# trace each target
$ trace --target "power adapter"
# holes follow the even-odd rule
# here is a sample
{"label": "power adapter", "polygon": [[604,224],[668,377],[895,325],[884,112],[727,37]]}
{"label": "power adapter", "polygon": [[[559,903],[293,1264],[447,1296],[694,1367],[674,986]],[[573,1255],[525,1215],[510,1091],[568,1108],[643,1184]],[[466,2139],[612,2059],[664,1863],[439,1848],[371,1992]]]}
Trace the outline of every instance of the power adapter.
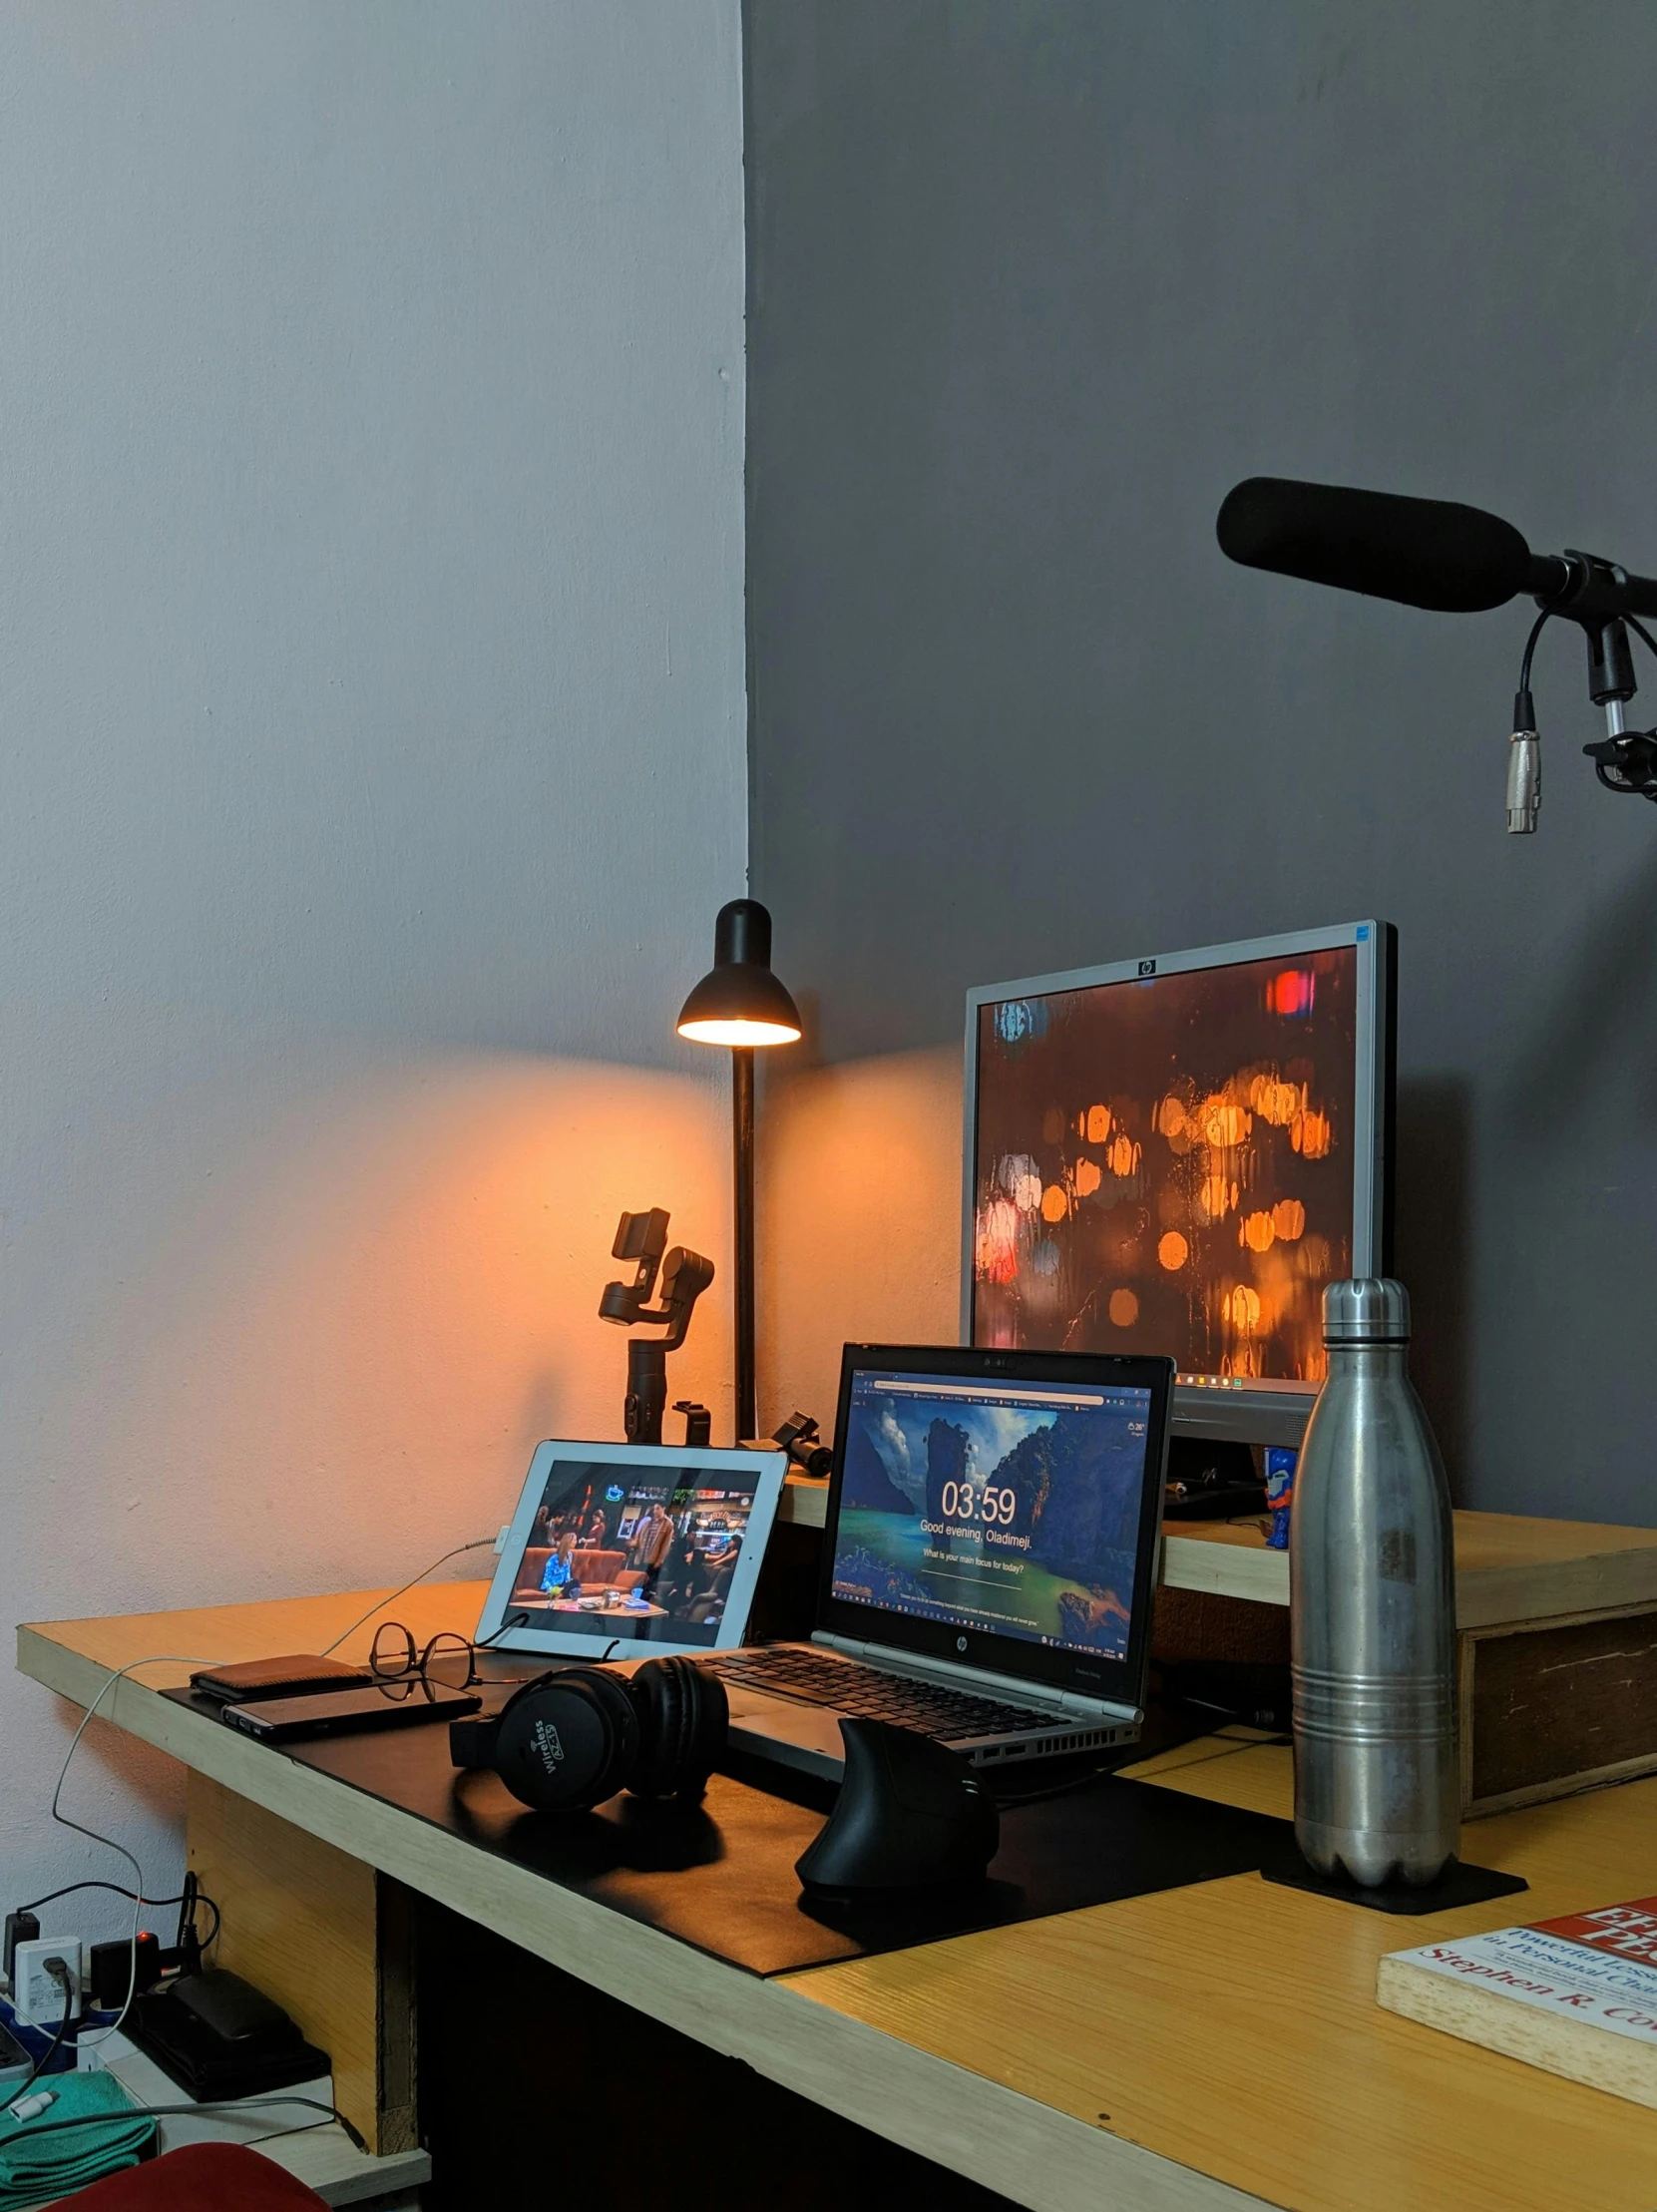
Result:
{"label": "power adapter", "polygon": [[47,1961],[61,1961],[68,1971],[70,1983],[69,2015],[72,2020],[80,2017],[84,1978],[83,1940],[55,1938],[18,1942],[14,1958],[12,2005],[19,2021],[54,2030],[65,2017],[65,1991],[62,1980],[47,1969]]}
{"label": "power adapter", "polygon": [[9,1991],[13,1978],[15,1952],[19,1943],[38,1937],[40,1933],[40,1923],[37,1915],[33,1911],[19,1910],[6,1914],[4,1924],[3,1956],[0,1960],[6,1985]]}
{"label": "power adapter", "polygon": [[128,2000],[129,1990],[136,1993],[152,1988],[162,1977],[164,1957],[157,1935],[143,1930],[136,1939],[122,1938],[91,1945],[87,1966],[87,1993],[94,2008],[118,2011]]}

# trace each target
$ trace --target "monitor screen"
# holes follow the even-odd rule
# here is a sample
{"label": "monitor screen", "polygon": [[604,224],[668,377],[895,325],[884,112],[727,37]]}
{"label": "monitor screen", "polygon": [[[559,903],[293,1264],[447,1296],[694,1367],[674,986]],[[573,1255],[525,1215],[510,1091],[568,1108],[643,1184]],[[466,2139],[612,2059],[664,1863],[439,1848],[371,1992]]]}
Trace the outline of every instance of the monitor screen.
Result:
{"label": "monitor screen", "polygon": [[842,1462],[830,1594],[841,1603],[1056,1648],[1123,1659],[1128,1654],[1152,1397],[1145,1387],[980,1379],[860,1367],[851,1377],[839,1440]]}
{"label": "monitor screen", "polygon": [[1382,995],[1373,968],[1381,925],[1364,924],[1258,958],[1190,955],[970,997],[968,1341],[987,1347],[1157,1353],[1173,1357],[1181,1380],[1316,1387],[1324,1373],[1320,1302],[1325,1284],[1380,1265],[1373,1232],[1378,1206]]}
{"label": "monitor screen", "polygon": [[752,1470],[673,1464],[662,1455],[588,1460],[576,1449],[552,1462],[523,1538],[506,1606],[525,1628],[592,1638],[599,1649],[615,1640],[714,1648],[736,1576],[766,1461],[749,1454]]}

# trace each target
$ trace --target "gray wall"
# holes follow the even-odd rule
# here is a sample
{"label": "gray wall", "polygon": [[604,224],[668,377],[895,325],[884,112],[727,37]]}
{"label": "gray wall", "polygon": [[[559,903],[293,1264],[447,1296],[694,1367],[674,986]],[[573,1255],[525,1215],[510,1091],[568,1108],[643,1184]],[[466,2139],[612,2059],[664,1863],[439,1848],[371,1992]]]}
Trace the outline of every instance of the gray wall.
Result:
{"label": "gray wall", "polygon": [[[723,1262],[729,1196],[722,1070],[670,1034],[678,1000],[705,963],[712,912],[743,885],[741,111],[737,0],[380,0],[15,2],[0,12],[0,1619],[50,1618],[388,1585],[507,1519],[536,1439],[620,1433],[622,1347],[595,1314],[620,1207],[670,1204],[676,1231]],[[74,1715],[8,1667],[0,1671],[0,1873],[11,1902],[119,1864],[45,1818]],[[161,1896],[178,1886],[177,1770],[99,1725],[78,1754],[64,1807],[125,1839]],[[674,1379],[725,1412],[729,1338],[716,1294]],[[48,1934],[114,1932],[114,1901],[48,1908]],[[170,1651],[214,1660],[211,1621]]]}
{"label": "gray wall", "polygon": [[1575,634],[1549,638],[1537,663],[1548,771],[1541,834],[1503,834],[1504,742],[1526,611],[1435,618],[1252,575],[1220,559],[1212,519],[1231,482],[1264,471],[1468,500],[1510,516],[1539,549],[1581,544],[1657,571],[1657,266],[1649,236],[1657,190],[1657,15],[1646,5],[1235,0],[748,0],[750,775],[754,888],[775,907],[779,969],[816,999],[817,1054],[838,1063],[954,1039],[969,983],[1378,912],[1402,931],[1400,1266],[1419,1303],[1418,1365],[1464,1504],[1598,1519],[1656,1520],[1652,1287],[1657,1243],[1657,812],[1599,791],[1575,748],[1596,734]]}

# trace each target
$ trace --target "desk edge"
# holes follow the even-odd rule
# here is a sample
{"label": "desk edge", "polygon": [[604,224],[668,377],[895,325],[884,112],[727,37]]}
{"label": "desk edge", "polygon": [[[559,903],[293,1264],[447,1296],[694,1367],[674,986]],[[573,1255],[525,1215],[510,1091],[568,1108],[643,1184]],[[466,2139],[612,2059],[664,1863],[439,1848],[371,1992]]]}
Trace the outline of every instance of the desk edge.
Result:
{"label": "desk edge", "polygon": [[[695,2040],[741,2060],[772,2080],[1038,2212],[1095,2212],[1101,2197],[1131,2212],[1241,2212],[1266,2201],[903,2041],[776,1980],[761,1980],[465,1842],[386,1802],[272,1751],[129,1678],[107,1695],[99,1715],[260,1806],[598,1988],[652,1990],[651,2015]],[[18,1670],[84,1709],[113,1671],[26,1622],[17,1628]]]}

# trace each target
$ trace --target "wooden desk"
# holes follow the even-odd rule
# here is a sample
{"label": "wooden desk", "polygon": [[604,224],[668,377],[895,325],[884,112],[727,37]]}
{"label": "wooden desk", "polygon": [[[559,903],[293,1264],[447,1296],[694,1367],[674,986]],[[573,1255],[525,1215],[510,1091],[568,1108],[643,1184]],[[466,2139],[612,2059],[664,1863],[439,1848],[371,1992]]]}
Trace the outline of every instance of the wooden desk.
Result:
{"label": "wooden desk", "polygon": [[[1469,1819],[1657,1770],[1657,1530],[1458,1512],[1454,1524],[1462,1815]],[[1168,1657],[1288,1659],[1289,1554],[1269,1548],[1257,1524],[1169,1523],[1163,1529],[1163,1590],[1157,1629]]]}
{"label": "wooden desk", "polygon": [[[1454,1516],[1457,1626],[1462,1631],[1657,1603],[1657,1530],[1458,1511]],[[1289,1553],[1269,1548],[1261,1528],[1253,1523],[1164,1523],[1162,1579],[1164,1586],[1289,1606]]]}
{"label": "wooden desk", "polygon": [[[1479,1860],[1526,1876],[1532,1895],[1408,1923],[1239,1877],[766,1982],[725,1966],[157,1696],[190,1670],[177,1664],[119,1684],[102,1709],[192,1767],[192,1849],[214,1848],[230,1812],[243,1856],[295,1915],[332,1930],[341,1986],[328,2002],[363,2001],[362,1957],[395,1938],[375,1916],[396,1883],[430,1896],[597,1988],[637,1992],[657,2019],[868,2128],[1040,2212],[1200,2212],[1263,2203],[1309,2212],[1650,2212],[1657,2199],[1657,2115],[1384,2013],[1373,1999],[1378,1957],[1414,1943],[1650,1894],[1657,1780],[1497,1815],[1475,1830]],[[157,1649],[217,1661],[319,1647],[369,1601],[364,1594],[19,1628],[22,1670],[84,1706],[114,1668]],[[1135,1770],[1169,1787],[1278,1814],[1290,1810],[1289,1753],[1238,1734],[1174,1751]],[[398,1597],[397,1614],[422,1634],[475,1619],[483,1585],[447,1584]],[[382,1975],[356,2047],[385,2043],[389,2008]],[[358,2068],[353,2112],[375,2127]]]}

